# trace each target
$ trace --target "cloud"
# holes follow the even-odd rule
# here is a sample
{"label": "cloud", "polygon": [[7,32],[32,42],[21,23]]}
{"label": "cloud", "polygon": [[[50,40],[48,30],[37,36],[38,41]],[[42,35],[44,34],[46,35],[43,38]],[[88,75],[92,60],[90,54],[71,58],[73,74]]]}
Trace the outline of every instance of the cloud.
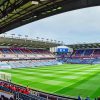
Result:
{"label": "cloud", "polygon": [[82,43],[83,42],[99,42],[100,38],[100,7],[92,7],[90,8],[86,8],[78,10],[76,10],[64,13],[43,19],[29,24],[23,26],[13,30],[9,31],[8,34],[15,33],[16,35],[21,34],[24,36],[24,35],[28,34],[30,38],[31,37],[36,38],[37,36],[41,38],[43,37],[45,38],[54,39],[58,40],[63,41],[68,44],[70,44],[78,42]]}

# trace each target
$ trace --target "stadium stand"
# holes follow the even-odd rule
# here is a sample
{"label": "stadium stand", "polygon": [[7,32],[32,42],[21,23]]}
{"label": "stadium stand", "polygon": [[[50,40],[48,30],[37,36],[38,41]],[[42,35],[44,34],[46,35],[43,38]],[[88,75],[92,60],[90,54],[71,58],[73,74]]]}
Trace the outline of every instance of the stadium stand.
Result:
{"label": "stadium stand", "polygon": [[[6,94],[6,96],[3,96],[3,94],[0,98],[4,98],[0,100],[76,100],[78,99],[66,97],[54,95],[53,94],[49,94],[39,91],[33,90],[27,87],[23,87],[18,85],[16,85],[10,82],[2,81],[1,79],[0,84],[0,90],[2,90],[2,94],[4,91]],[[10,97],[7,98],[7,94],[10,94]]]}
{"label": "stadium stand", "polygon": [[12,67],[9,65],[5,62],[0,62],[0,69],[10,69]]}
{"label": "stadium stand", "polygon": [[58,64],[58,61],[54,60],[28,60],[26,61],[22,60],[24,61],[6,61],[0,62],[0,69],[4,69],[15,68],[20,68],[29,67],[33,67],[46,66],[54,65]]}
{"label": "stadium stand", "polygon": [[14,98],[13,94],[12,94],[9,92],[7,92],[0,90],[0,100],[14,100]]}
{"label": "stadium stand", "polygon": [[74,50],[74,52],[73,52],[71,57],[72,57],[79,58],[77,57],[82,58],[88,58],[92,57],[93,58],[100,57],[100,49],[81,49],[83,50],[79,49],[81,50]]}
{"label": "stadium stand", "polygon": [[67,57],[67,63],[71,63],[82,64],[99,64],[100,62],[100,49],[77,49],[79,50],[74,50],[70,56],[71,57]]}
{"label": "stadium stand", "polygon": [[16,47],[18,48],[0,48],[0,58],[1,60],[0,65],[0,69],[15,68],[30,67],[43,66],[54,65],[58,63],[55,59],[55,55],[49,51],[44,49],[34,49],[24,48],[20,48]]}
{"label": "stadium stand", "polygon": [[0,48],[0,59],[35,59],[48,58],[55,58],[54,54],[53,54],[50,52],[46,50],[40,49],[30,49],[26,48],[28,49],[22,48]]}

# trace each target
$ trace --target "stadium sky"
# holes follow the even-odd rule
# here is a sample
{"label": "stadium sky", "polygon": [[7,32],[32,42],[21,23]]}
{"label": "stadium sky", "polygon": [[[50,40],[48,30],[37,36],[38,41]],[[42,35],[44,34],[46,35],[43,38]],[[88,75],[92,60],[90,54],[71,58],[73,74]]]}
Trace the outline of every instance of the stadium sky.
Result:
{"label": "stadium sky", "polygon": [[48,39],[47,38],[51,40],[51,39],[61,41],[65,41],[63,42],[67,44],[82,43],[89,43],[100,42],[100,8],[99,6],[97,7],[86,8],[84,9],[76,10],[64,13],[47,18],[34,22],[31,23],[18,28],[12,30],[8,32],[6,32],[8,36],[9,36],[14,33],[16,37],[17,36],[19,35],[17,34],[21,34],[23,38],[26,34],[27,36],[28,34],[29,38],[33,38],[35,39],[37,37]]}

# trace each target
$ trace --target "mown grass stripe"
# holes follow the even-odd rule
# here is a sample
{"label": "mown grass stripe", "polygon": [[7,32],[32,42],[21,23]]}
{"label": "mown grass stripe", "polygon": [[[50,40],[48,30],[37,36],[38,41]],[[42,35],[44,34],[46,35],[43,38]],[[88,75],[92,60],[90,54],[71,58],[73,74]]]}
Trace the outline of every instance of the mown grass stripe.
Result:
{"label": "mown grass stripe", "polygon": [[[17,83],[15,84],[20,84],[24,86],[30,85],[28,86],[31,88],[41,90],[45,92],[53,93],[61,95],[70,96],[77,96],[77,94],[79,94],[83,97],[90,95],[91,98],[94,98],[95,96],[99,96],[98,91],[100,94],[100,91],[97,89],[100,89],[100,85],[95,86],[95,82],[100,83],[99,76],[100,78],[100,73],[99,75],[100,70],[100,66],[98,65],[94,65],[72,64],[66,64],[62,65],[46,66],[45,66],[34,68],[22,68],[16,69],[4,70],[0,70],[4,72],[11,73],[12,75],[12,82]],[[92,88],[90,86],[94,87],[94,89],[90,89]]]}

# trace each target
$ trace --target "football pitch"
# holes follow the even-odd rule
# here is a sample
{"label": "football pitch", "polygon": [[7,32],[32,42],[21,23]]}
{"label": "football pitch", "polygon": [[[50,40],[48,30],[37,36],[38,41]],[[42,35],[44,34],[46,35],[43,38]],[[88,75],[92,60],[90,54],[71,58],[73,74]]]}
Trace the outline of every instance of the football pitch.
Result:
{"label": "football pitch", "polygon": [[84,98],[88,96],[91,98],[94,98],[100,96],[100,65],[91,65],[73,64],[64,64],[62,65],[58,65],[42,67],[34,68],[22,68],[18,69],[2,70],[4,72],[11,73],[12,75],[12,82],[20,85],[27,86],[27,84],[30,88],[46,92],[56,94],[65,96],[76,97],[80,95],[81,96]]}

